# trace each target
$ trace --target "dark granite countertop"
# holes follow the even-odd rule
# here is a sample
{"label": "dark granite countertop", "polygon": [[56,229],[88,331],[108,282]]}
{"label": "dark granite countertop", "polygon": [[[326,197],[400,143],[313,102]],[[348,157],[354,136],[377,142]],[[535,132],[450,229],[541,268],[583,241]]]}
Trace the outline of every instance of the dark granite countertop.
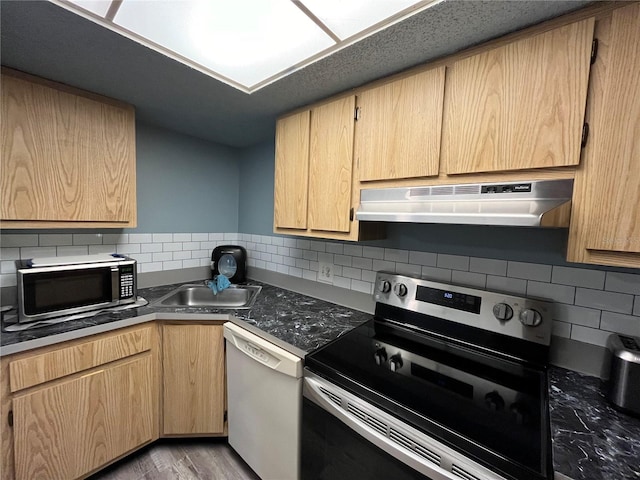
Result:
{"label": "dark granite countertop", "polygon": [[640,419],[615,410],[607,400],[600,379],[557,367],[552,367],[549,374],[550,394],[550,414],[553,443],[554,469],[574,480],[629,480],[640,479]]}
{"label": "dark granite countertop", "polygon": [[[139,322],[156,319],[187,318],[201,319],[212,318],[230,319],[298,355],[312,351],[371,318],[371,315],[263,283],[253,281],[249,283],[263,286],[255,305],[249,310],[235,310],[208,308],[155,308],[152,303],[180,285],[178,284],[142,289],[138,293],[149,301],[150,305],[117,312],[101,313],[89,318],[15,332],[3,332],[0,341],[1,354],[6,355],[21,344],[36,348],[41,345],[37,342],[55,338],[51,343],[69,340],[68,335],[83,336],[83,331],[93,335],[96,328],[118,328]],[[640,480],[640,420],[613,409],[604,396],[599,379],[552,366],[549,371],[551,429],[553,442],[554,470],[574,480]]]}

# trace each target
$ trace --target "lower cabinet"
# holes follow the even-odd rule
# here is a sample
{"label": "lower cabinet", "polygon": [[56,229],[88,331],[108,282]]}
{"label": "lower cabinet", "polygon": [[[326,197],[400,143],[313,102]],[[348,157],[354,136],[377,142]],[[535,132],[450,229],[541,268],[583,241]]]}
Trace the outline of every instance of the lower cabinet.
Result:
{"label": "lower cabinet", "polygon": [[225,391],[224,342],[222,325],[166,324],[162,326],[163,409],[162,434],[167,435],[226,435],[225,408]]}
{"label": "lower cabinet", "polygon": [[49,387],[41,388],[13,399],[15,463],[16,479],[58,479],[63,480],[79,478],[153,439],[152,356],[148,354],[119,365],[110,367]]}

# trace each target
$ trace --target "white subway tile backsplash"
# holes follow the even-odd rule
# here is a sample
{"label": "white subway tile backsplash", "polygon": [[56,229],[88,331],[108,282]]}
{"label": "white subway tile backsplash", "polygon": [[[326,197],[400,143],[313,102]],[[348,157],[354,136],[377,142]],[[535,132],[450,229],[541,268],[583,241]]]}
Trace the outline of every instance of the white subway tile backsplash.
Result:
{"label": "white subway tile backsplash", "polygon": [[154,243],[158,243],[173,242],[173,234],[169,233],[155,233],[157,234],[152,234],[152,240]]}
{"label": "white subway tile backsplash", "polygon": [[38,234],[2,234],[0,237],[0,245],[3,247],[36,247],[39,245],[39,241]]}
{"label": "white subway tile backsplash", "polygon": [[529,280],[526,293],[528,297],[536,298],[569,304],[573,304],[575,296],[575,287],[563,285],[559,285]]}
{"label": "white subway tile backsplash", "polygon": [[334,257],[334,262],[336,265],[351,266],[352,264],[352,257],[350,256],[335,254]]}
{"label": "white subway tile backsplash", "polygon": [[56,247],[52,246],[48,247],[24,247],[20,248],[20,255],[22,259],[36,258],[41,257],[55,257],[57,253]]}
{"label": "white subway tile backsplash", "polygon": [[384,259],[384,248],[374,247],[364,246],[363,249],[363,256],[366,257],[374,259],[380,259],[378,260]]}
{"label": "white subway tile backsplash", "polygon": [[117,252],[129,255],[138,260],[138,270],[143,273],[156,271],[210,266],[211,251],[219,244],[236,243],[246,247],[250,266],[318,282],[319,262],[334,264],[334,285],[369,294],[373,291],[377,272],[382,270],[444,282],[499,291],[520,296],[538,297],[553,301],[553,335],[604,346],[610,330],[640,336],[640,275],[562,266],[558,266],[367,246],[350,243],[278,236],[237,233],[114,233],[72,234],[55,232],[38,234],[0,234],[0,286],[15,286],[15,259],[24,258]]}
{"label": "white subway tile backsplash", "polygon": [[72,241],[73,245],[99,245],[108,242],[103,242],[103,234],[73,234],[73,239]]}
{"label": "white subway tile backsplash", "polygon": [[603,310],[599,329],[636,336],[640,336],[640,317],[604,311]]}
{"label": "white subway tile backsplash", "polygon": [[434,281],[439,282],[451,282],[452,271],[449,269],[437,268],[439,267],[422,266],[422,275],[425,279]]}
{"label": "white subway tile backsplash", "polygon": [[471,257],[469,264],[469,271],[479,273],[498,276],[506,276],[507,272],[507,261],[501,260],[481,258]]}
{"label": "white subway tile backsplash", "polygon": [[454,270],[452,272],[452,282],[459,285],[471,287],[476,288],[484,289],[486,285],[486,274],[477,273]]}
{"label": "white subway tile backsplash", "polygon": [[526,296],[527,281],[525,280],[506,277],[489,275],[487,277],[486,288],[489,290],[494,290],[500,292],[507,293],[519,296]]}
{"label": "white subway tile backsplash", "polygon": [[2,247],[1,249],[0,247],[0,259],[5,260],[16,260],[20,259],[20,250],[18,247],[14,247],[6,248]]}
{"label": "white subway tile backsplash", "polygon": [[465,271],[469,271],[469,264],[470,260],[469,257],[463,256],[443,254],[438,254],[437,259],[437,267],[442,268]]}
{"label": "white subway tile backsplash", "polygon": [[624,294],[590,289],[578,288],[576,291],[575,304],[577,305],[609,311],[613,312],[631,314],[633,307],[633,296]]}
{"label": "white subway tile backsplash", "polygon": [[351,283],[351,289],[355,291],[357,291],[371,295],[373,292],[373,284],[369,282],[357,280],[352,280]]}
{"label": "white subway tile backsplash", "polygon": [[89,254],[100,254],[105,253],[109,254],[116,253],[116,245],[113,245],[109,244],[105,245],[99,244],[101,245],[88,245],[89,250]]}
{"label": "white subway tile backsplash", "polygon": [[127,254],[134,254],[141,253],[141,245],[139,244],[135,244],[131,243],[129,244],[120,244],[116,245],[116,253],[129,255]]}
{"label": "white subway tile backsplash", "polygon": [[614,272],[607,272],[606,279],[605,290],[610,291],[629,294],[640,295],[640,275]]}
{"label": "white subway tile backsplash", "polygon": [[571,339],[582,342],[598,345],[604,347],[606,346],[607,339],[611,332],[582,326],[578,325],[572,325],[571,332]]}
{"label": "white subway tile backsplash", "polygon": [[344,248],[342,244],[334,243],[327,243],[326,246],[326,252],[336,254],[344,254]]}
{"label": "white subway tile backsplash", "polygon": [[373,269],[375,271],[380,271],[395,272],[395,263],[393,262],[382,260],[378,260],[374,259],[372,263]]}
{"label": "white subway tile backsplash", "polygon": [[351,279],[339,276],[334,276],[333,281],[333,285],[341,288],[350,289],[351,287]]}
{"label": "white subway tile backsplash", "polygon": [[431,266],[435,267],[437,263],[437,254],[428,252],[410,251],[408,261],[410,264],[414,264],[424,266]]}
{"label": "white subway tile backsplash", "polygon": [[191,240],[191,234],[189,233],[175,233],[174,232],[172,241],[175,242],[190,242]]}
{"label": "white subway tile backsplash", "polygon": [[422,267],[420,265],[416,265],[404,263],[396,263],[396,273],[409,276],[417,276],[417,277],[421,276],[422,271]]}
{"label": "white subway tile backsplash", "polygon": [[39,246],[66,246],[73,245],[73,238],[72,234],[41,234],[39,237]]}
{"label": "white subway tile backsplash", "polygon": [[405,250],[399,250],[395,249],[385,248],[384,251],[384,260],[393,262],[408,263],[409,252]]}
{"label": "white subway tile backsplash", "polygon": [[359,245],[344,244],[344,254],[356,257],[362,257],[363,251],[363,247]]}
{"label": "white subway tile backsplash", "polygon": [[558,303],[553,305],[552,316],[553,320],[558,320],[563,322],[595,328],[599,328],[601,311],[580,306]]}
{"label": "white subway tile backsplash", "polygon": [[89,253],[88,246],[58,246],[56,252],[56,256],[65,256],[82,255],[86,255]]}
{"label": "white subway tile backsplash", "polygon": [[349,278],[354,279],[360,280],[362,277],[362,271],[359,269],[345,266],[342,270],[342,276]]}
{"label": "white subway tile backsplash", "polygon": [[573,268],[560,266],[553,266],[551,283],[566,285],[596,289],[603,289],[605,280],[605,272],[601,271],[577,268]]}
{"label": "white subway tile backsplash", "polygon": [[516,278],[546,282],[551,282],[551,277],[552,267],[548,265],[508,261],[507,276]]}
{"label": "white subway tile backsplash", "polygon": [[571,336],[571,330],[572,326],[570,323],[566,323],[561,321],[555,321],[555,319],[552,323],[552,335],[568,338],[572,337]]}
{"label": "white subway tile backsplash", "polygon": [[153,238],[152,234],[129,234],[129,242],[132,243],[149,243],[153,242]]}

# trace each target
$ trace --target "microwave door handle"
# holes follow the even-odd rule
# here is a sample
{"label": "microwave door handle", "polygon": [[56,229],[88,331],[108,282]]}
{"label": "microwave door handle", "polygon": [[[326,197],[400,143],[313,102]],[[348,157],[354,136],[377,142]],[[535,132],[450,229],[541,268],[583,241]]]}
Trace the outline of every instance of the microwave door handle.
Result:
{"label": "microwave door handle", "polygon": [[120,291],[119,287],[120,281],[119,269],[118,266],[111,266],[111,279],[112,297],[112,301],[118,301],[120,298]]}

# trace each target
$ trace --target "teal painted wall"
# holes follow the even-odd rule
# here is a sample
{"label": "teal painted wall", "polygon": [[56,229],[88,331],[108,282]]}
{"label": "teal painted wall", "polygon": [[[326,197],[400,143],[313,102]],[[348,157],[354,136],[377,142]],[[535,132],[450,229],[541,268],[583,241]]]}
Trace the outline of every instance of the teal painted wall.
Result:
{"label": "teal painted wall", "polygon": [[126,231],[139,233],[188,232],[238,232],[238,197],[240,173],[240,150],[219,145],[139,122],[136,127],[138,228]]}
{"label": "teal painted wall", "polygon": [[273,142],[267,142],[241,150],[240,171],[239,206],[239,228],[238,232],[269,235],[273,234],[274,184],[275,146]]}

